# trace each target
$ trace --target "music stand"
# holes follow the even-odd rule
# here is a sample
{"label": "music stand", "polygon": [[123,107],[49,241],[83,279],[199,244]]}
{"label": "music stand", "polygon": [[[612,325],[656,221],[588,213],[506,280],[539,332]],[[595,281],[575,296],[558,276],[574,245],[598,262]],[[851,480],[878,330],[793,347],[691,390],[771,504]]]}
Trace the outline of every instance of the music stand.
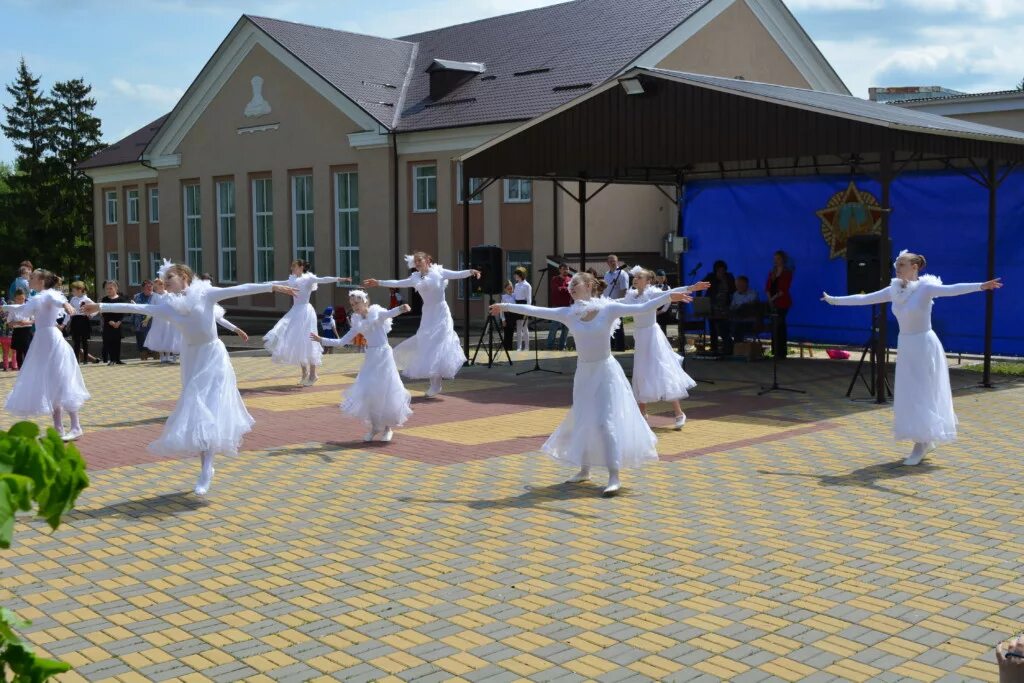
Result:
{"label": "music stand", "polygon": [[[539,345],[537,337],[537,326],[535,320],[533,328],[533,336],[535,363],[533,368],[515,373],[515,376],[526,374],[533,372],[545,372],[553,374],[563,374],[562,372],[541,367],[539,363]],[[536,292],[539,288],[550,268],[549,266],[541,269],[537,284],[532,291]],[[527,316],[527,325],[529,325],[529,321]],[[549,321],[553,323],[558,321]]]}
{"label": "music stand", "polygon": [[[490,314],[490,306],[493,302],[493,295],[488,294],[487,320],[482,331],[472,357],[469,362],[470,365],[476,365],[476,360],[486,335],[488,341],[487,352],[487,367],[491,369],[495,358],[499,356],[502,351],[504,351],[509,365],[513,365],[508,351],[505,347],[502,333],[495,315]],[[494,337],[496,329],[499,340],[500,351],[494,351]]]}
{"label": "music stand", "polygon": [[[804,394],[807,391],[780,386],[778,383],[778,356],[773,349],[772,360],[772,385],[768,387],[762,386],[761,391],[757,392],[759,396],[775,391],[781,391]],[[772,333],[773,347],[778,331],[778,323],[780,316],[774,309],[769,312],[769,315],[772,320]]]}

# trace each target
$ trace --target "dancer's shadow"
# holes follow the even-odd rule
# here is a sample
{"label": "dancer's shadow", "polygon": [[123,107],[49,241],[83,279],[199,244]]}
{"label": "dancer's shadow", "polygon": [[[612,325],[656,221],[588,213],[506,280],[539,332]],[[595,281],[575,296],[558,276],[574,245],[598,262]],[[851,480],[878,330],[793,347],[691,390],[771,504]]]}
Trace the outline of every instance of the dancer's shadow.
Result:
{"label": "dancer's shadow", "polygon": [[117,516],[130,518],[165,517],[173,517],[181,513],[193,511],[204,508],[209,504],[207,500],[189,492],[176,492],[172,493],[161,494],[133,501],[126,501],[112,504],[96,509],[77,509],[68,514],[65,518],[70,520],[83,519],[98,519]]}
{"label": "dancer's shadow", "polygon": [[284,385],[278,385],[259,387],[239,388],[239,394],[244,395],[265,393],[270,394],[291,394],[303,390],[305,387],[294,384],[288,384]]}
{"label": "dancer's shadow", "polygon": [[[580,519],[594,520],[595,516],[558,508],[548,507],[543,503],[563,500],[592,499],[600,497],[600,489],[594,485],[562,483],[543,487],[527,487],[525,491],[519,495],[502,498],[481,500],[475,499],[425,499],[409,497],[398,497],[399,502],[448,505],[459,505],[475,510],[484,510],[526,508],[536,508]],[[621,489],[618,498],[628,494],[625,489]]]}
{"label": "dancer's shadow", "polygon": [[312,446],[307,448],[291,449],[280,449],[267,451],[266,455],[272,457],[298,455],[317,455],[324,463],[331,464],[335,462],[334,458],[330,455],[324,452],[325,448],[330,447],[345,447],[345,445],[335,442],[326,442],[316,446]]}
{"label": "dancer's shadow", "polygon": [[788,472],[775,472],[767,470],[758,470],[759,474],[782,476],[802,477],[816,479],[824,486],[847,487],[860,487],[881,492],[903,496],[917,498],[917,494],[903,492],[880,485],[878,481],[897,480],[905,477],[916,476],[939,471],[940,467],[927,462],[914,466],[905,466],[898,462],[890,462],[867,466],[842,475],[821,475],[808,473]]}
{"label": "dancer's shadow", "polygon": [[107,428],[118,428],[133,427],[157,424],[163,424],[167,419],[167,415],[163,415],[159,416],[142,419],[110,423],[103,423],[97,424],[98,427]]}

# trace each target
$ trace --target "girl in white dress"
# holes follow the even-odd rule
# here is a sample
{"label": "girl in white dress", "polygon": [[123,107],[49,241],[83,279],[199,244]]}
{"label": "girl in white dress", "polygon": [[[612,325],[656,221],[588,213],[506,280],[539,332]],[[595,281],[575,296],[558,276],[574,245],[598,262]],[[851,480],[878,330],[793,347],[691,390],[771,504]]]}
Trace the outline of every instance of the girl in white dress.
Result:
{"label": "girl in white dress", "polygon": [[[159,354],[159,362],[164,363],[171,363],[181,350],[181,331],[166,319],[157,319],[150,322],[150,330],[146,337],[145,346],[149,349]],[[157,305],[172,295],[167,292],[164,280],[167,270],[173,263],[165,258],[154,282],[154,292],[149,304]]]}
{"label": "girl in white dress", "polygon": [[381,434],[380,440],[386,442],[392,440],[393,428],[403,425],[411,414],[411,396],[401,381],[388,338],[393,318],[410,310],[409,306],[404,304],[388,310],[378,305],[370,305],[366,291],[354,290],[349,293],[349,301],[353,312],[350,319],[351,329],[339,340],[312,334],[311,339],[326,346],[337,347],[351,344],[358,334],[362,334],[367,343],[365,360],[353,385],[345,391],[341,408],[343,412],[365,422],[369,430],[363,441],[372,441],[377,434]]}
{"label": "girl in white dress", "polygon": [[[39,293],[23,304],[3,305],[3,311],[21,316],[34,316],[36,331],[14,386],[5,401],[5,409],[16,416],[27,417],[48,414],[52,416],[54,428],[66,441],[76,440],[84,434],[79,419],[80,407],[91,397],[87,390],[74,352],[56,326],[56,321],[62,312],[77,314],[58,288],[62,279],[48,271],[37,269],[31,275],[31,287]],[[71,430],[65,434],[62,419],[65,412],[70,416]]]}
{"label": "girl in white dress", "polygon": [[628,304],[597,296],[597,280],[588,273],[577,273],[570,282],[570,293],[575,301],[571,307],[545,308],[527,305],[496,303],[491,306],[491,313],[512,312],[555,321],[567,326],[575,341],[578,359],[573,388],[573,401],[570,412],[541,448],[557,461],[581,468],[568,482],[581,482],[589,479],[591,466],[604,466],[609,470],[609,481],[602,495],[613,496],[620,490],[619,470],[626,467],[635,467],[657,459],[656,437],[639,411],[629,383],[621,367],[611,354],[611,336],[621,323],[619,317],[654,311],[668,301],[688,301],[691,297],[681,292],[667,292],[638,304]]}
{"label": "girl in white dress", "polygon": [[480,272],[474,269],[452,271],[432,262],[431,256],[421,251],[405,257],[408,268],[415,268],[417,272],[402,280],[380,280],[372,278],[363,281],[366,287],[415,288],[423,300],[420,324],[416,334],[399,344],[394,350],[397,366],[408,379],[430,379],[430,385],[425,394],[429,398],[441,393],[443,379],[452,379],[467,360],[458,336],[455,332],[453,320],[445,298],[445,290],[449,280],[480,277]]}
{"label": "girl in white dress", "polygon": [[271,354],[273,362],[288,365],[298,365],[302,371],[299,386],[311,386],[318,381],[317,369],[322,363],[323,347],[310,341],[310,334],[317,333],[318,317],[310,301],[312,293],[317,290],[319,284],[332,284],[340,282],[350,282],[351,278],[331,277],[318,277],[309,271],[309,262],[298,259],[292,262],[290,268],[291,274],[288,280],[274,283],[295,288],[297,293],[290,309],[264,337],[264,346]]}
{"label": "girl in white dress", "polygon": [[171,295],[158,304],[94,304],[84,307],[87,312],[106,312],[149,315],[158,320],[167,319],[182,332],[181,367],[181,394],[158,439],[149,445],[148,450],[158,455],[175,456],[200,453],[201,472],[194,490],[197,495],[206,495],[212,482],[214,454],[234,455],[238,452],[243,436],[251,430],[254,421],[246,409],[238,390],[235,374],[225,347],[217,336],[216,319],[222,312],[217,302],[227,299],[273,292],[294,296],[297,292],[295,288],[273,283],[246,284],[223,288],[213,287],[209,282],[198,279],[186,265],[176,264],[167,269],[164,280]]}
{"label": "girl in white dress", "polygon": [[[514,303],[522,304],[532,304],[532,286],[527,278],[527,272],[525,268],[517,267],[512,275],[514,283],[513,292]],[[516,351],[529,351],[529,334],[528,319],[524,316],[517,316],[515,329]]]}
{"label": "girl in white dress", "polygon": [[941,343],[931,327],[931,310],[935,298],[959,295],[1003,287],[999,278],[982,283],[943,285],[939,277],[919,274],[926,266],[925,257],[903,250],[895,261],[896,276],[886,288],[872,293],[837,297],[823,293],[823,300],[834,305],[870,305],[890,302],[899,327],[894,393],[894,435],[896,440],[909,440],[915,442],[911,453],[904,461],[904,465],[917,465],[939,443],[951,442],[956,439],[957,432],[946,357]]}
{"label": "girl in white dress", "polygon": [[[671,304],[658,310],[633,314],[635,347],[632,380],[632,388],[642,414],[647,418],[647,403],[661,401],[671,401],[674,409],[674,428],[679,431],[686,422],[686,416],[681,407],[680,400],[689,397],[688,390],[696,386],[696,382],[682,369],[683,358],[675,353],[665,334],[657,323],[657,315]],[[633,277],[634,288],[627,291],[622,303],[637,304],[661,296],[664,292],[653,284],[654,275],[652,271],[636,266],[629,272]],[[691,286],[676,288],[668,291],[688,293],[710,288],[710,282],[698,282]]]}

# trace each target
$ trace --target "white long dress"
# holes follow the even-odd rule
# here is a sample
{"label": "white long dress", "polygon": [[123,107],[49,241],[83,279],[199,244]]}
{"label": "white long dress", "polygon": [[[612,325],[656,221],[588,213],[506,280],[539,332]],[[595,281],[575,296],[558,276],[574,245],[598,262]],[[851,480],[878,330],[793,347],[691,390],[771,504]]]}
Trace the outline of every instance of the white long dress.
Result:
{"label": "white long dress", "polygon": [[[150,325],[150,329],[146,337],[145,347],[152,351],[163,353],[180,354],[181,349],[182,337],[180,330],[167,319],[154,319]],[[168,293],[153,293],[150,304],[158,304],[175,295]]]}
{"label": "white long dress", "polygon": [[322,362],[323,347],[310,340],[310,334],[318,332],[318,319],[310,300],[312,293],[317,290],[318,285],[338,282],[337,277],[318,277],[311,273],[305,273],[300,276],[291,275],[288,280],[272,283],[293,287],[298,290],[290,309],[264,337],[264,348],[270,352],[274,363],[288,365],[320,366]]}
{"label": "white long dress", "polygon": [[[518,304],[503,305],[505,311],[556,321],[567,326],[575,341],[578,358],[573,387],[573,402],[569,413],[540,449],[559,462],[576,467],[597,466],[619,469],[639,466],[658,459],[656,447],[657,439],[640,412],[630,385],[620,365],[611,354],[611,336],[621,323],[619,317],[654,311],[671,299],[667,292],[639,304],[627,304],[605,298],[597,298],[575,302],[571,307],[547,308]],[[597,314],[589,321],[582,318],[594,310]]]}
{"label": "white long dress", "polygon": [[271,292],[274,283],[248,284],[218,289],[205,281],[195,280],[182,295],[169,297],[159,304],[101,304],[101,312],[150,315],[157,319],[167,319],[182,332],[181,367],[182,394],[166,422],[161,436],[147,447],[150,452],[161,455],[181,455],[207,452],[229,455],[237,454],[244,434],[251,431],[254,421],[246,409],[238,390],[235,374],[225,347],[217,336],[216,319],[222,312],[216,302],[227,299]]}
{"label": "white long dress", "polygon": [[943,346],[931,327],[931,310],[935,298],[961,295],[980,291],[981,283],[943,285],[938,277],[924,274],[916,281],[905,282],[897,278],[892,279],[890,286],[873,293],[838,297],[828,296],[826,302],[836,305],[870,305],[890,302],[899,327],[894,393],[894,436],[896,440],[909,440],[919,443],[955,441],[957,434],[957,419],[954,411],[947,363]]}
{"label": "white long dress", "polygon": [[20,305],[11,304],[2,307],[4,312],[14,313],[23,318],[34,317],[36,330],[23,364],[13,387],[5,400],[5,410],[20,417],[29,417],[52,414],[57,407],[69,412],[77,412],[90,397],[74,352],[55,325],[67,301],[62,293],[48,288]]}
{"label": "white long dress", "polygon": [[432,264],[425,276],[417,271],[404,280],[379,280],[379,286],[391,288],[414,287],[423,300],[420,324],[416,334],[399,344],[394,350],[397,366],[408,379],[419,379],[438,377],[449,379],[454,377],[467,360],[458,336],[454,330],[454,323],[445,298],[445,290],[449,280],[469,278],[473,270],[452,271],[445,269],[438,264]]}
{"label": "white long dress", "polygon": [[[632,389],[637,401],[643,403],[680,400],[689,397],[688,390],[694,388],[697,384],[682,368],[683,358],[675,352],[656,320],[659,310],[633,313],[635,350],[632,378]],[[630,289],[622,301],[628,304],[642,303],[661,296],[666,293],[652,286],[647,286],[641,294],[635,289]],[[685,292],[689,288],[683,287],[670,291]]]}
{"label": "white long dress", "polygon": [[351,344],[357,334],[362,334],[367,340],[364,362],[353,385],[344,392],[341,411],[364,422],[374,429],[402,426],[412,414],[411,396],[401,381],[388,338],[393,318],[402,313],[401,306],[388,310],[378,305],[371,305],[365,318],[357,313],[350,317],[351,329],[340,339],[322,338],[324,346],[342,346]]}

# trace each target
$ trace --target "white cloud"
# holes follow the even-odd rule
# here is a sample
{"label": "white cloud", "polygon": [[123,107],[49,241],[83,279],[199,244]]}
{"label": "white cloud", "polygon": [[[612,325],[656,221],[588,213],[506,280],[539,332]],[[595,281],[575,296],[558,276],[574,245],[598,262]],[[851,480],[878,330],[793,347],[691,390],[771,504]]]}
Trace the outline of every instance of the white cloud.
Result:
{"label": "white cloud", "polygon": [[133,83],[121,78],[114,78],[111,83],[115,91],[129,98],[141,103],[157,105],[167,108],[173,107],[184,93],[183,89],[179,87],[157,85],[142,83]]}
{"label": "white cloud", "polygon": [[923,12],[937,14],[955,12],[965,12],[980,15],[989,19],[1003,19],[1018,15],[1024,16],[1024,3],[1019,0],[901,0],[905,5]]}

